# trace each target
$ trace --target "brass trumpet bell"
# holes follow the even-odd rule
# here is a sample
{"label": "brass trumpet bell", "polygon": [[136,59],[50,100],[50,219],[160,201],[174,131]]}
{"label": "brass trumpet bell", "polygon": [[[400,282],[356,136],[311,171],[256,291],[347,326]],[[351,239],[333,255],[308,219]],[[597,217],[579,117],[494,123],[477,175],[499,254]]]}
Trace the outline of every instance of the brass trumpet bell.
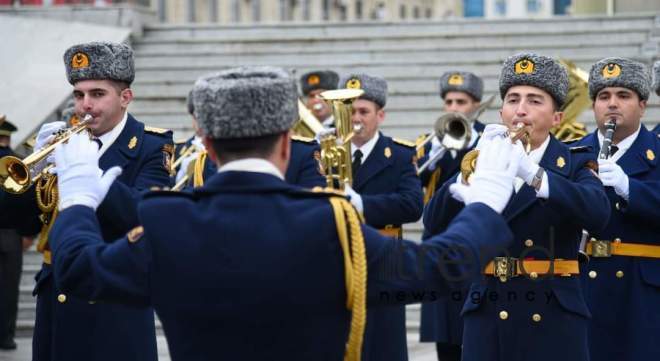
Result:
{"label": "brass trumpet bell", "polygon": [[86,115],[84,120],[80,122],[77,126],[63,130],[55,134],[55,139],[51,144],[40,150],[31,154],[23,159],[12,156],[6,156],[0,159],[0,186],[6,191],[15,194],[24,193],[33,184],[40,179],[45,172],[52,166],[50,165],[41,170],[35,169],[39,163],[50,155],[58,144],[65,143],[72,135],[77,134],[87,129],[87,123],[92,119],[92,115]]}

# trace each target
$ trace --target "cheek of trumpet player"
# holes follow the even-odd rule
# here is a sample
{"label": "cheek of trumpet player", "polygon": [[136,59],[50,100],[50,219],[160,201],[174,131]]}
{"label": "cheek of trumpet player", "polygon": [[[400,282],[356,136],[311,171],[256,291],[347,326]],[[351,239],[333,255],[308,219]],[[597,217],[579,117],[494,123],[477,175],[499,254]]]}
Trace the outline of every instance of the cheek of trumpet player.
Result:
{"label": "cheek of trumpet player", "polygon": [[480,107],[480,102],[476,100],[471,96],[464,92],[454,91],[450,91],[445,94],[443,108],[443,112],[452,112],[461,113],[466,115],[474,112]]}
{"label": "cheek of trumpet player", "polygon": [[320,94],[326,90],[322,89],[316,89],[311,91],[306,99],[306,106],[318,120],[322,121],[326,119],[332,115],[332,110],[330,106],[320,97]]}
{"label": "cheek of trumpet player", "polygon": [[601,90],[596,96],[592,105],[598,128],[601,133],[605,135],[605,124],[612,118],[616,118],[616,130],[612,142],[615,144],[636,132],[640,125],[640,121],[644,114],[647,104],[645,100],[640,100],[639,95],[634,91],[626,88],[616,87],[608,87]]}
{"label": "cheek of trumpet player", "polygon": [[500,115],[504,124],[511,129],[519,126],[520,123],[524,124],[525,130],[529,132],[529,140],[531,144],[531,150],[538,148],[546,139],[550,133],[550,129],[559,124],[563,118],[563,114],[558,108],[556,103],[550,94],[538,88],[530,86],[513,86],[507,92],[504,97]]}
{"label": "cheek of trumpet player", "polygon": [[85,80],[75,83],[73,92],[75,105],[75,111],[82,120],[82,114],[91,114],[94,118],[88,123],[88,127],[94,136],[100,136],[108,132],[120,123],[127,108],[133,97],[132,91],[126,83],[109,80]]}
{"label": "cheek of trumpet player", "polygon": [[385,112],[382,108],[372,101],[362,99],[358,99],[353,103],[352,110],[352,116],[351,118],[353,126],[360,126],[361,130],[355,133],[352,139],[352,143],[357,146],[360,147],[373,138],[378,131],[380,124],[385,120]]}

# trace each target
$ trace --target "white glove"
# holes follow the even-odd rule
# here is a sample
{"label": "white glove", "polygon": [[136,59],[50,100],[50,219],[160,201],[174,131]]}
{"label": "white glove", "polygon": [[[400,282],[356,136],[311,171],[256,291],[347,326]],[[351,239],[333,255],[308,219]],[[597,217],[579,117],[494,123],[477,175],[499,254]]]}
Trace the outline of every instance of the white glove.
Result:
{"label": "white glove", "polygon": [[42,149],[46,146],[52,141],[54,137],[54,133],[62,129],[66,128],[66,123],[61,121],[56,121],[54,122],[46,123],[42,125],[37,135],[35,143],[34,150],[37,151]]}
{"label": "white glove", "polygon": [[519,166],[520,158],[513,155],[514,147],[508,139],[500,138],[496,138],[486,143],[478,159],[475,171],[467,195],[466,204],[478,202],[485,204],[500,214],[506,206],[513,191],[513,181]]}
{"label": "white glove", "polygon": [[465,203],[467,198],[468,198],[470,189],[468,185],[463,184],[462,179],[462,175],[459,173],[456,178],[455,182],[449,186],[449,190],[452,197],[456,200],[462,203]]}
{"label": "white glove", "polygon": [[514,150],[512,156],[519,158],[519,166],[517,170],[516,176],[523,180],[526,183],[531,186],[533,180],[540,166],[531,160],[529,156],[525,151],[524,147],[521,141],[517,140],[514,146]]}
{"label": "white glove", "polygon": [[487,124],[484,130],[478,141],[475,149],[480,150],[485,146],[485,144],[496,138],[501,138],[505,136],[508,132],[508,128],[501,124]]}
{"label": "white glove", "polygon": [[446,149],[440,142],[437,137],[434,136],[431,142],[431,148],[429,152],[429,159],[436,159],[431,163],[430,163],[427,169],[432,172],[436,167],[437,162],[441,159],[446,151]]}
{"label": "white glove", "polygon": [[[55,136],[54,133],[66,127],[66,123],[61,121],[56,121],[54,122],[46,123],[42,125],[38,133],[35,141],[34,152],[41,150],[50,144],[53,140]],[[54,156],[51,154],[46,158],[42,160],[35,165],[32,170],[32,177],[41,172],[47,165],[54,162]]]}
{"label": "white glove", "polygon": [[121,173],[121,167],[113,167],[104,173],[98,166],[98,161],[100,157],[98,144],[89,139],[87,134],[77,134],[70,137],[67,143],[58,145],[55,150],[55,155],[57,167],[59,198],[59,210],[75,205],[83,205],[96,210],[106,195],[112,183]]}
{"label": "white glove", "polygon": [[345,187],[344,191],[349,197],[349,199],[352,205],[361,213],[364,211],[362,198],[361,197],[358,193],[353,190],[351,186],[347,184]]}
{"label": "white glove", "polygon": [[604,186],[612,186],[617,194],[627,200],[629,199],[629,181],[628,177],[620,166],[612,159],[598,159],[599,171],[598,170],[599,176]]}

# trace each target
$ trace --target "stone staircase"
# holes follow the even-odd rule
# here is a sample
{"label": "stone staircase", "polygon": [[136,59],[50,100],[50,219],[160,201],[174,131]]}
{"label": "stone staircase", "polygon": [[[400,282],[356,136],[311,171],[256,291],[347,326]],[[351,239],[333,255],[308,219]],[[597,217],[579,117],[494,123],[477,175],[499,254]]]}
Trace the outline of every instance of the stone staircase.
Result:
{"label": "stone staircase", "polygon": [[[389,83],[389,96],[384,132],[390,135],[413,140],[421,133],[430,130],[434,121],[441,112],[442,103],[438,94],[438,77],[445,71],[456,69],[470,70],[484,77],[486,96],[497,93],[498,76],[502,60],[515,52],[529,50],[574,61],[581,68],[588,71],[593,62],[607,56],[625,56],[649,63],[659,57],[660,21],[655,15],[633,15],[617,17],[561,18],[542,20],[461,20],[441,22],[328,24],[299,24],[251,26],[183,25],[146,25],[142,37],[133,43],[136,53],[136,80],[133,87],[135,98],[130,110],[137,118],[150,125],[174,129],[176,138],[186,138],[192,131],[184,100],[197,77],[210,72],[241,65],[274,65],[284,67],[299,74],[311,70],[328,68],[341,72],[365,72],[386,77]],[[19,335],[31,337],[35,311],[35,302],[31,295],[34,276],[40,267],[40,255],[30,250],[26,255],[21,289],[19,319]],[[419,306],[409,306],[408,328],[411,344],[418,339]],[[660,103],[658,97],[653,94],[645,118],[647,124],[655,124],[660,118]],[[498,122],[499,96],[481,119],[487,122]],[[407,227],[406,238],[420,239],[421,225],[417,223]],[[579,117],[591,129],[595,126],[589,111]]]}
{"label": "stone staircase", "polygon": [[[203,26],[152,25],[145,28],[144,37],[134,42],[136,53],[136,80],[133,87],[136,98],[130,111],[145,123],[173,129],[179,137],[188,135],[191,129],[185,106],[185,97],[198,76],[211,72],[238,65],[274,65],[284,67],[299,74],[309,70],[329,68],[340,72],[367,72],[385,77],[389,83],[389,97],[384,132],[398,137],[413,139],[422,132],[430,130],[441,109],[437,80],[440,74],[450,69],[466,69],[485,77],[485,95],[497,93],[499,71],[503,60],[515,52],[529,50],[574,61],[581,68],[588,71],[591,65],[600,58],[614,55],[635,58],[648,63],[659,56],[657,35],[660,23],[653,14],[617,17],[563,18],[544,20],[461,20],[445,22],[424,22],[387,24],[375,23],[261,26]],[[655,94],[646,115],[649,123],[660,119],[660,105]],[[488,123],[498,121],[499,98],[481,118]],[[585,112],[579,119],[593,127],[591,112]]]}

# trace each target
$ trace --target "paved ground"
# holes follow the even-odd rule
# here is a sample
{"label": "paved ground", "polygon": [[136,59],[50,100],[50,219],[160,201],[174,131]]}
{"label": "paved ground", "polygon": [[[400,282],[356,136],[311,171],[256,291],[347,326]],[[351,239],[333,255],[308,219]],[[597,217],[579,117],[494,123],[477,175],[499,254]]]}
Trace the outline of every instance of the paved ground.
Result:
{"label": "paved ground", "polygon": [[[6,352],[0,351],[0,361],[27,361],[31,360],[31,339],[25,338],[17,339],[18,347],[17,351],[8,351]],[[409,342],[409,349],[410,361],[436,361],[436,357],[435,350],[432,344],[427,343],[423,344],[416,342]],[[159,335],[158,339],[159,361],[170,361],[167,349],[165,338]]]}

